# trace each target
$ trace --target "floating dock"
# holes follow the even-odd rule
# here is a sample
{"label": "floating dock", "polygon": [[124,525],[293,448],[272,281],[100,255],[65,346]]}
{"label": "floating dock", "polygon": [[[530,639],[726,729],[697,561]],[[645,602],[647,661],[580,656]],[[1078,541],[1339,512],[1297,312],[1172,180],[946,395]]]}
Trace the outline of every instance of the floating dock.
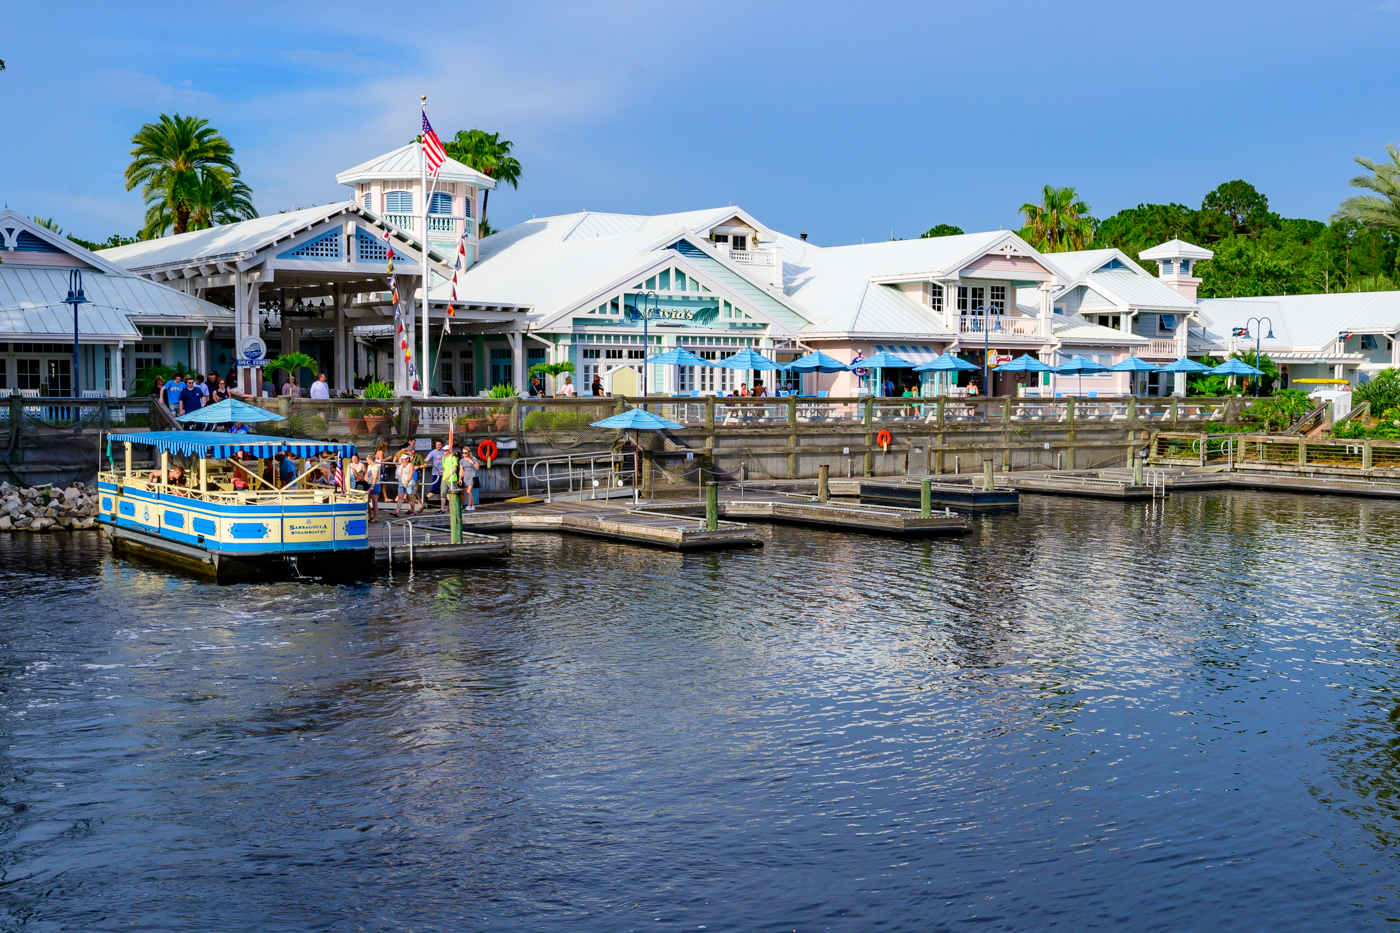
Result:
{"label": "floating dock", "polygon": [[[971,530],[967,517],[941,509],[925,519],[918,510],[838,501],[819,502],[812,499],[776,494],[770,498],[745,498],[721,497],[718,504],[720,517],[730,519],[823,528],[828,530],[907,538],[918,538],[965,534]],[[703,513],[704,506],[701,502],[654,507],[675,514]]]}
{"label": "floating dock", "polygon": [[551,532],[601,538],[641,545],[683,551],[762,546],[762,540],[753,529],[741,524],[722,522],[716,530],[707,530],[703,518],[677,512],[640,508],[601,500],[531,505],[528,510],[484,510],[463,514],[463,528],[478,532],[486,531]]}
{"label": "floating dock", "polygon": [[509,547],[497,537],[463,531],[461,543],[452,543],[447,517],[427,517],[416,521],[403,520],[387,526],[387,533],[381,530],[380,540],[372,546],[373,562],[377,568],[413,567],[419,565],[467,564],[504,557],[509,554]]}
{"label": "floating dock", "polygon": [[[1009,484],[995,485],[989,492],[980,483],[980,477],[972,477],[968,482],[944,482],[936,480],[931,482],[931,504],[936,507],[978,512],[1011,511],[1019,507],[1019,491]],[[863,502],[890,503],[916,508],[920,505],[922,477],[913,476],[902,479],[889,479],[831,480],[831,492],[836,495],[854,495]]]}

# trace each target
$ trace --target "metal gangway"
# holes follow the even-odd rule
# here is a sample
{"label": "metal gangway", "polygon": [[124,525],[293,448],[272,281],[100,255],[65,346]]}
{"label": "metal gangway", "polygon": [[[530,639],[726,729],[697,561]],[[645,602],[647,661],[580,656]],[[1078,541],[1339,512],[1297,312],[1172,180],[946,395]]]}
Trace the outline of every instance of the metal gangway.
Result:
{"label": "metal gangway", "polygon": [[631,456],[610,452],[593,453],[533,458],[521,458],[511,461],[511,476],[521,482],[524,496],[531,496],[532,484],[537,494],[542,492],[546,502],[553,502],[555,494],[582,499],[586,491],[588,499],[609,498],[616,489],[630,489],[632,496],[636,498],[635,474]]}

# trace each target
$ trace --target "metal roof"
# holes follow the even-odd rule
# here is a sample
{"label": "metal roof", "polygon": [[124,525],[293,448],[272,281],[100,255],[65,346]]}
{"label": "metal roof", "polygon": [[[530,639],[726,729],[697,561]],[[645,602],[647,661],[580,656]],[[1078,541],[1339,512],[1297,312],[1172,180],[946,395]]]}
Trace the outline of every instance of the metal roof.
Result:
{"label": "metal roof", "polygon": [[1250,317],[1270,317],[1275,339],[1262,341],[1263,350],[1309,349],[1324,350],[1337,341],[1339,332],[1394,334],[1400,331],[1400,291],[1235,298],[1204,299],[1199,303],[1205,318],[1202,342],[1206,345],[1223,347],[1229,344],[1233,328],[1247,326]]}
{"label": "metal roof", "polygon": [[[379,180],[412,180],[421,178],[421,146],[416,140],[404,146],[337,174],[336,181],[342,185],[353,186],[362,181]],[[488,190],[494,189],[497,183],[494,179],[452,158],[448,158],[441,165],[437,177],[441,182],[461,182]]]}
{"label": "metal roof", "polygon": [[1175,238],[1167,242],[1139,252],[1139,258],[1151,261],[1183,258],[1195,260],[1207,260],[1212,258],[1214,254],[1211,250]]}
{"label": "metal roof", "polygon": [[1117,300],[1127,304],[1131,309],[1166,310],[1176,313],[1190,312],[1198,309],[1198,305],[1158,279],[1149,275],[1139,275],[1129,270],[1115,270],[1102,272],[1093,272],[1077,280],[1076,285],[1083,285],[1111,301]]}

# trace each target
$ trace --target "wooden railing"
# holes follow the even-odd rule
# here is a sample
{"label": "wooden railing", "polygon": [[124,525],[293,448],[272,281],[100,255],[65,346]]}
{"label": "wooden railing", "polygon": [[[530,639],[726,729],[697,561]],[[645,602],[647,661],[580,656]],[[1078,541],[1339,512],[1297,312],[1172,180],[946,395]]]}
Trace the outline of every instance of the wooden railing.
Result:
{"label": "wooden railing", "polygon": [[1209,434],[1174,432],[1161,432],[1155,437],[1148,456],[1152,462],[1164,465],[1195,465],[1229,464],[1238,469],[1275,470],[1289,472],[1400,473],[1400,441],[1327,439],[1309,437],[1260,434]]}

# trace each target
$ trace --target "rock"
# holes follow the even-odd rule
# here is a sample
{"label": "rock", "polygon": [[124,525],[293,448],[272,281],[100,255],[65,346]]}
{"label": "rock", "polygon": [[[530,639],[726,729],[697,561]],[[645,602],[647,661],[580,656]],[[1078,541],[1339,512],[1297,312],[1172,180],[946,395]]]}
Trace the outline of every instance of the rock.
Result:
{"label": "rock", "polygon": [[34,520],[30,517],[24,517],[14,521],[13,526],[16,529],[27,529]]}
{"label": "rock", "polygon": [[0,516],[0,530],[9,530],[13,528],[13,522],[9,515]]}
{"label": "rock", "polygon": [[43,509],[41,514],[43,518],[53,519],[57,517],[58,513],[54,507],[50,506]]}
{"label": "rock", "polygon": [[62,496],[65,501],[72,502],[79,499],[82,495],[79,489],[70,486],[62,491]]}
{"label": "rock", "polygon": [[34,531],[44,531],[55,525],[55,521],[51,518],[44,517],[40,517],[33,520],[29,527]]}
{"label": "rock", "polygon": [[77,529],[94,529],[98,527],[98,524],[95,518],[89,517],[90,518],[85,518],[75,524],[73,527]]}

